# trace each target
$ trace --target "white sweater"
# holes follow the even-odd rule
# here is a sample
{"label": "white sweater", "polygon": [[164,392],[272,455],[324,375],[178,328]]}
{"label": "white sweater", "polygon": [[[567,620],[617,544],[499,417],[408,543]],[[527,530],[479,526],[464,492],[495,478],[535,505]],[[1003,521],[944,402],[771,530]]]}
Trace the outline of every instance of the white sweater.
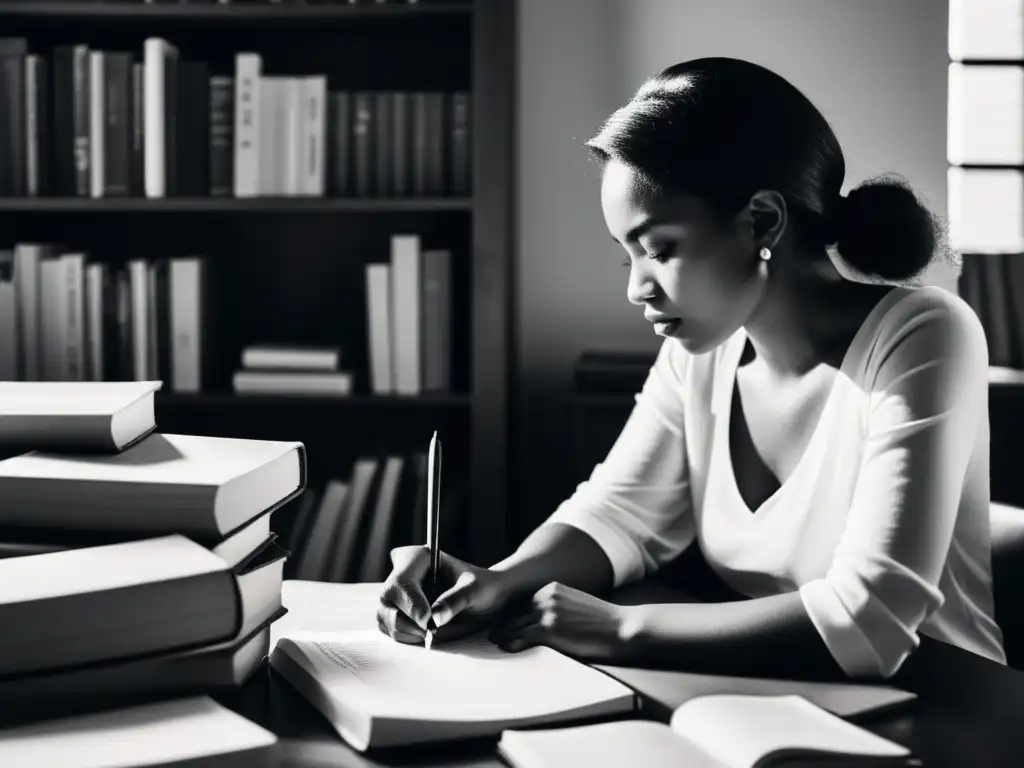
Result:
{"label": "white sweater", "polygon": [[919,632],[1005,664],[1001,632],[994,619],[990,557],[989,488],[988,357],[985,333],[974,311],[958,296],[937,287],[894,287],[869,314],[851,344],[808,447],[792,475],[755,513],[746,506],[736,485],[728,447],[729,421],[735,376],[747,336],[742,329],[712,352],[691,356],[677,340],[666,339],[619,437],[607,456],[547,520],[575,525],[598,543],[611,561],[616,585],[645,576],[698,540],[710,567],[733,589],[752,598],[798,590],[807,613],[838,664],[851,677],[891,677],[919,643]]}

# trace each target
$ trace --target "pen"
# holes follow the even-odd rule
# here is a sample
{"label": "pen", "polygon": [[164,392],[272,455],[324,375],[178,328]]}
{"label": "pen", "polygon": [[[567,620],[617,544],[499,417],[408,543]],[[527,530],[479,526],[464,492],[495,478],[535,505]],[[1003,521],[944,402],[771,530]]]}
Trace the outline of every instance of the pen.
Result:
{"label": "pen", "polygon": [[[431,602],[438,597],[437,585],[439,558],[439,510],[442,449],[440,441],[435,430],[430,442],[428,454],[427,487],[427,544],[430,554],[430,567],[428,575]],[[434,630],[429,628],[425,637],[425,647],[428,651],[432,646]]]}

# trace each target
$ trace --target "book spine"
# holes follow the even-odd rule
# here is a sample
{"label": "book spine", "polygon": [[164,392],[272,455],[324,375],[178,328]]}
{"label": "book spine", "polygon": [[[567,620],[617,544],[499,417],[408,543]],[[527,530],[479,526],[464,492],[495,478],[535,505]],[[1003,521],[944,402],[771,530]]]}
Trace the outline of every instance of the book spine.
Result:
{"label": "book spine", "polygon": [[390,187],[392,194],[399,196],[408,196],[411,188],[410,165],[410,147],[411,125],[410,93],[402,91],[393,92],[391,109],[392,127],[390,135],[391,172]]}
{"label": "book spine", "polygon": [[209,78],[209,195],[214,196],[231,196],[233,185],[234,86],[233,76],[216,75]]}
{"label": "book spine", "polygon": [[0,253],[0,380],[13,381],[19,380],[17,319],[15,261],[15,255],[13,250],[2,249]]}
{"label": "book spine", "polygon": [[165,44],[166,59],[164,72],[163,115],[165,123],[163,148],[164,158],[164,196],[171,197],[180,195],[182,153],[181,148],[182,134],[181,100],[182,62],[179,61],[176,48],[169,44]]}
{"label": "book spine", "polygon": [[451,194],[461,196],[470,195],[470,166],[471,146],[470,117],[471,97],[467,91],[456,91],[451,96],[450,137],[449,190]]}
{"label": "book spine", "polygon": [[370,354],[370,387],[373,394],[389,394],[394,391],[394,380],[392,346],[393,334],[391,325],[391,266],[386,263],[368,263],[365,268],[367,307],[367,324],[369,332]]}
{"label": "book spine", "polygon": [[446,250],[432,249],[423,252],[422,342],[423,350],[423,390],[443,392],[450,390],[450,270],[451,252]]}
{"label": "book spine", "polygon": [[84,280],[85,255],[80,253],[64,254],[61,258],[63,269],[63,284],[65,300],[64,313],[64,381],[85,381],[85,355],[86,351],[84,327],[85,323]]}
{"label": "book spine", "polygon": [[429,161],[428,154],[429,150],[428,141],[428,98],[426,92],[414,92],[412,98],[412,145],[411,150],[412,194],[416,196],[423,196],[427,194],[429,189],[428,170]]}
{"label": "book spine", "polygon": [[117,303],[117,377],[122,380],[129,381],[136,378],[136,359],[134,326],[135,322],[135,314],[132,297],[133,293],[131,267],[127,269],[120,269],[116,271],[115,288]]}
{"label": "book spine", "polygon": [[374,101],[372,92],[353,92],[352,148],[354,179],[354,192],[357,197],[366,197],[371,195],[373,191],[374,170],[373,155],[373,126],[374,118],[373,111]]}
{"label": "book spine", "polygon": [[131,191],[131,130],[132,62],[130,54],[119,52],[107,52],[104,61],[104,96],[105,116],[103,136],[105,165],[103,194],[109,196],[128,196]]}
{"label": "book spine", "polygon": [[427,151],[426,174],[426,194],[431,195],[441,195],[445,190],[445,169],[447,158],[445,150],[447,143],[445,139],[447,135],[445,125],[446,104],[445,94],[438,92],[428,92],[426,103],[427,114],[426,119],[426,141]]}
{"label": "book spine", "polygon": [[421,269],[420,243],[418,235],[393,235],[391,241],[392,293],[390,300],[392,310],[395,389],[397,394],[418,395],[421,389],[420,314]]}
{"label": "book spine", "polygon": [[252,197],[260,194],[261,184],[260,177],[261,75],[262,59],[258,53],[237,53],[235,61],[235,87],[234,160],[234,192],[237,197]]}
{"label": "book spine", "polygon": [[19,368],[25,381],[39,381],[42,374],[40,357],[42,344],[41,327],[40,262],[45,252],[43,245],[23,243],[15,246],[14,255],[15,260],[16,302],[18,309],[18,324],[20,359]]}
{"label": "book spine", "polygon": [[52,173],[52,187],[54,194],[66,198],[75,194],[75,152],[73,134],[73,47],[66,45],[57,45],[51,51],[52,86],[50,90],[50,97],[52,108],[52,140],[53,144]]}
{"label": "book spine", "polygon": [[391,166],[393,162],[392,150],[393,146],[391,137],[393,117],[392,112],[392,97],[389,91],[380,91],[373,94],[374,130],[372,141],[374,149],[374,171],[373,190],[379,196],[386,196],[392,194],[391,178],[392,174]]}
{"label": "book spine", "polygon": [[26,117],[25,112],[27,41],[23,38],[0,38],[0,103],[4,108],[0,113],[0,196],[25,196],[27,189],[26,144]]}
{"label": "book spine", "polygon": [[74,157],[74,196],[88,197],[91,191],[90,144],[90,98],[89,78],[90,52],[86,45],[80,44],[72,47],[72,85],[73,91],[72,114],[72,129]]}
{"label": "book spine", "polygon": [[48,69],[46,60],[36,53],[26,56],[25,73],[26,195],[34,197],[49,194],[49,159],[50,155],[49,132],[49,119],[47,106],[48,94]]}
{"label": "book spine", "polygon": [[146,102],[144,94],[145,80],[145,66],[143,62],[133,62],[131,70],[131,114],[130,191],[132,196],[143,196],[145,192],[145,106]]}
{"label": "book spine", "polygon": [[91,198],[100,198],[104,196],[106,163],[105,156],[105,116],[107,108],[105,101],[106,92],[105,83],[105,53],[100,50],[89,50],[89,164],[90,168],[89,189]]}
{"label": "book spine", "polygon": [[166,194],[166,146],[167,136],[166,97],[167,65],[166,42],[159,38],[151,37],[144,40],[144,84],[143,88],[144,106],[144,189],[146,198],[163,198]]}
{"label": "book spine", "polygon": [[179,257],[171,260],[169,267],[169,320],[171,327],[171,388],[177,392],[200,392],[202,383],[203,313],[202,303],[205,295],[203,261],[197,257]]}
{"label": "book spine", "polygon": [[104,263],[92,263],[87,265],[85,270],[86,324],[86,337],[88,349],[86,379],[90,381],[104,381],[104,365],[103,304],[104,298],[103,291]]}
{"label": "book spine", "polygon": [[146,260],[136,259],[128,263],[130,286],[131,332],[132,346],[131,350],[132,370],[131,380],[141,381],[149,379],[149,343],[150,339],[148,301],[148,268]]}
{"label": "book spine", "polygon": [[333,91],[328,93],[328,108],[327,129],[330,140],[328,153],[329,177],[329,190],[331,195],[337,197],[347,197],[351,192],[351,151],[350,140],[352,133],[352,102],[351,93],[346,91]]}
{"label": "book spine", "polygon": [[327,79],[323,76],[308,76],[302,80],[304,115],[303,126],[305,137],[303,148],[301,189],[304,194],[321,198],[325,192],[325,176],[326,172],[325,151],[327,96]]}

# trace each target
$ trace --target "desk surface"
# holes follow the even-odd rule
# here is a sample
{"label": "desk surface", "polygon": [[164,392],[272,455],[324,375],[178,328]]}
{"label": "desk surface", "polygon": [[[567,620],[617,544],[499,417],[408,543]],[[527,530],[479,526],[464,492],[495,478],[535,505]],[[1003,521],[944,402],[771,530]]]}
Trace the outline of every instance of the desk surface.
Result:
{"label": "desk surface", "polygon": [[[858,725],[908,747],[924,762],[924,768],[950,768],[1024,765],[1024,674],[949,645],[925,638],[920,648],[905,664],[891,684],[918,694],[918,700],[904,709],[859,719]],[[282,766],[306,767],[373,768],[408,766],[431,766],[451,768],[508,768],[496,755],[494,739],[401,749],[362,754],[346,746],[324,718],[264,663],[242,690],[222,701],[238,712],[278,734],[281,740]]]}

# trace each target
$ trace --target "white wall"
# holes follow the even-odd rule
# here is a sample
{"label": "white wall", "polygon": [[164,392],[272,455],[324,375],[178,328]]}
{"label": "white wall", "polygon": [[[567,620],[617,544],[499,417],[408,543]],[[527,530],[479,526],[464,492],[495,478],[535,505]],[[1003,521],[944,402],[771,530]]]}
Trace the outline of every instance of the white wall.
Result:
{"label": "white wall", "polygon": [[[936,213],[946,216],[945,161],[947,2],[940,0],[533,0],[519,0],[518,250],[519,412],[513,435],[518,439],[519,535],[547,515],[578,481],[571,471],[567,408],[572,362],[581,349],[594,346],[656,350],[658,342],[639,310],[626,302],[626,270],[619,265],[623,256],[608,236],[599,207],[599,182],[580,144],[598,130],[603,119],[630,96],[646,77],[677,61],[712,55],[743,57],[774,69],[804,91],[830,121],[843,147],[847,168],[845,191],[868,176],[892,170],[903,174]],[[925,280],[954,290],[956,277],[948,270],[934,270]]]}

